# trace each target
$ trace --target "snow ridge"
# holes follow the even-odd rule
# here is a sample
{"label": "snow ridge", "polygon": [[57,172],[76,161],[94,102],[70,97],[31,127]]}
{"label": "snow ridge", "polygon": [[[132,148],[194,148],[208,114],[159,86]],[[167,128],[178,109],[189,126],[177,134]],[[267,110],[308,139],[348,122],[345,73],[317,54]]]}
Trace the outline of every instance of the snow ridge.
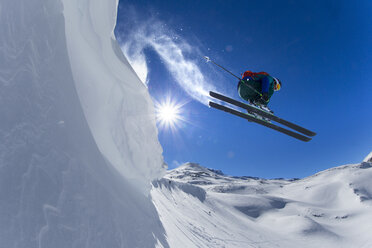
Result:
{"label": "snow ridge", "polygon": [[157,131],[155,123],[154,107],[146,87],[141,81],[123,54],[114,36],[114,30],[116,23],[116,19],[118,0],[101,1],[97,0],[62,0],[64,11],[67,49],[73,77],[77,91],[86,119],[99,149],[108,161],[125,177],[131,181],[146,194],[150,191],[150,180],[161,177],[165,171],[162,154],[162,149],[157,138]]}
{"label": "snow ridge", "polygon": [[48,248],[83,247],[92,248],[111,247],[168,247],[164,229],[151,199],[147,196],[153,179],[160,177],[164,171],[161,150],[157,137],[153,107],[147,91],[121,53],[112,33],[115,24],[117,1],[84,0],[62,1],[20,0],[16,1],[1,1],[0,6],[0,208],[0,246],[8,248]]}

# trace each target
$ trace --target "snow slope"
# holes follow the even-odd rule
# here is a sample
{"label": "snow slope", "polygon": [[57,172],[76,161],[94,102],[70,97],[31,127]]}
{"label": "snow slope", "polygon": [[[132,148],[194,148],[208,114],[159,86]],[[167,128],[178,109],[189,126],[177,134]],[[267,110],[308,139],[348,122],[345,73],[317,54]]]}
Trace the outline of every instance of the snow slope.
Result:
{"label": "snow slope", "polygon": [[168,172],[164,178],[154,183],[152,193],[153,199],[167,234],[167,238],[171,247],[321,247],[372,247],[372,163],[364,162],[360,164],[342,166],[323,171],[307,178],[290,180],[279,179],[271,180],[249,177],[233,177],[224,175],[219,171],[209,170],[197,164],[189,163]]}
{"label": "snow slope", "polygon": [[117,5],[117,0],[19,0],[0,2],[0,180],[0,248],[64,247],[152,247],[159,246],[168,247],[164,230],[152,201],[148,196],[152,180],[162,176],[164,171],[162,150],[157,138],[153,106],[146,88],[138,78],[121,52],[113,36]]}

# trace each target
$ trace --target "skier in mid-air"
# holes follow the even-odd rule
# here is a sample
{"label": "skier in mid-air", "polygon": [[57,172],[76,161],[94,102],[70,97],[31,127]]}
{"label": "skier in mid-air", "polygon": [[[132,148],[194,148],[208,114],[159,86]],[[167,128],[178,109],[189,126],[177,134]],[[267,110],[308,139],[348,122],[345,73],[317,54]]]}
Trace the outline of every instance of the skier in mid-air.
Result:
{"label": "skier in mid-air", "polygon": [[267,106],[271,97],[275,91],[280,90],[281,86],[280,80],[271,76],[265,72],[254,72],[247,70],[242,75],[242,79],[238,83],[238,92],[240,97],[245,100],[253,104],[263,106]]}
{"label": "skier in mid-air", "polygon": [[[211,62],[236,78],[239,79],[238,86],[238,93],[241,98],[251,103],[252,104],[246,104],[224,95],[212,91],[208,92],[210,96],[223,102],[245,109],[249,113],[245,113],[235,109],[209,100],[209,106],[248,120],[272,129],[295,138],[299,140],[309,142],[316,133],[286,120],[278,117],[271,110],[266,107],[270,99],[274,92],[280,90],[281,86],[280,80],[271,76],[265,72],[260,72],[256,73],[251,71],[247,71],[243,73],[241,78],[209,58],[210,57],[205,56],[206,62]],[[287,127],[286,129],[273,123],[275,121]]]}

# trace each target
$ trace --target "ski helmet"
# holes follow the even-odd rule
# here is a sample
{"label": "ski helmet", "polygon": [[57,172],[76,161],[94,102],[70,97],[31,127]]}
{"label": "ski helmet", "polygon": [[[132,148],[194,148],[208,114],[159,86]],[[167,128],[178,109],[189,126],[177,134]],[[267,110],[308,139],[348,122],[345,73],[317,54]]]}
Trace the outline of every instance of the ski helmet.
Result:
{"label": "ski helmet", "polygon": [[274,78],[274,91],[279,91],[281,89],[281,85],[282,85],[280,80],[276,78]]}

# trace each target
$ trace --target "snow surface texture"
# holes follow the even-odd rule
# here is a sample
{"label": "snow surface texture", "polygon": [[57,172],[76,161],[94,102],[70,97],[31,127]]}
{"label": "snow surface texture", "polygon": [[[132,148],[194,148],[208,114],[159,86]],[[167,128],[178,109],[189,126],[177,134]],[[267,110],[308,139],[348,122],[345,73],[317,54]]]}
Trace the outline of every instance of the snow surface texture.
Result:
{"label": "snow surface texture", "polygon": [[16,248],[117,247],[150,247],[161,246],[168,247],[164,230],[156,210],[149,196],[152,180],[161,176],[164,171],[161,147],[157,139],[153,105],[146,89],[127,62],[113,36],[117,5],[117,0],[24,0],[10,1],[0,1],[0,196],[0,248]]}
{"label": "snow surface texture", "polygon": [[250,177],[236,177],[226,176],[222,172],[208,169],[197,164],[189,163],[168,172],[164,178],[154,183],[152,194],[154,202],[166,231],[170,247],[243,247],[268,248],[277,247],[290,248],[307,247],[348,248],[352,247],[367,248],[372,247],[372,162],[364,162],[356,165],[349,165],[333,168],[316,174],[308,178],[288,180],[280,179],[268,180]]}

